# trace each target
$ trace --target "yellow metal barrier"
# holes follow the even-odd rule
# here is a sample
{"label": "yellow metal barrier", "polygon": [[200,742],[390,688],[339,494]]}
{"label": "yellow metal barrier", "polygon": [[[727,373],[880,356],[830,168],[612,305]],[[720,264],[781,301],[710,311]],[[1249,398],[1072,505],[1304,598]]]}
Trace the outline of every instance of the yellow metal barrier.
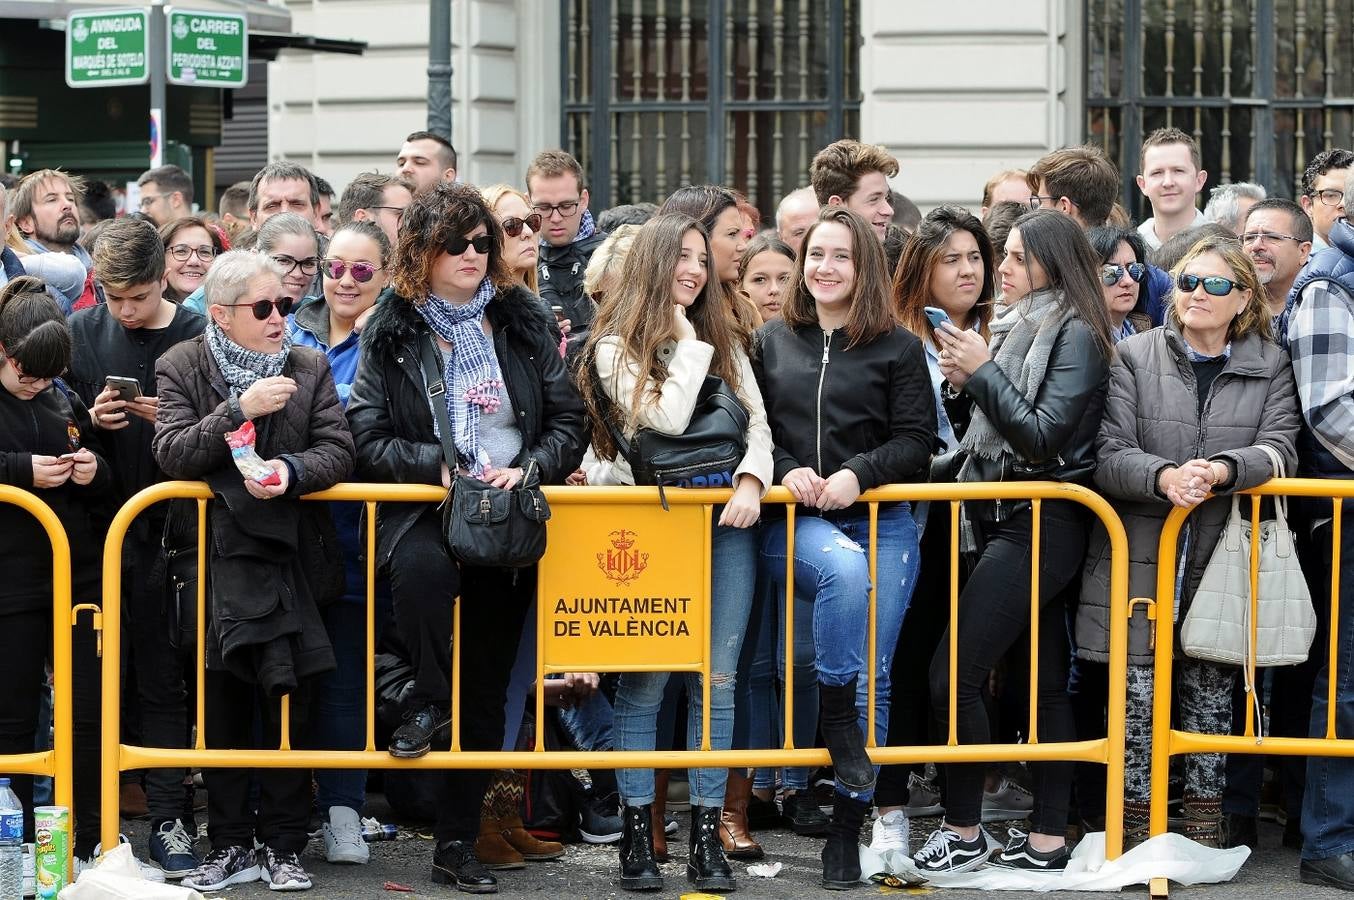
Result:
{"label": "yellow metal barrier", "polygon": [[[53,748],[47,751],[0,756],[0,772],[53,777],[55,805],[70,808],[72,824],[74,819],[72,774],[73,766],[72,655],[72,630],[80,610],[94,609],[94,627],[98,627],[98,607],[87,604],[72,608],[70,547],[63,525],[49,506],[34,494],[12,486],[0,485],[0,503],[19,507],[33,516],[45,530],[51,547],[53,566],[52,605],[53,623]],[[73,852],[73,834],[67,843],[68,851]]]}
{"label": "yellow metal barrier", "polygon": [[[287,697],[282,700],[282,741],[279,750],[207,750],[205,741],[203,677],[197,679],[195,746],[187,750],[129,746],[120,741],[120,548],[131,523],[145,508],[170,499],[196,500],[200,535],[204,534],[209,487],[199,482],[167,482],[143,490],[123,505],[108,532],[104,563],[105,645],[103,676],[103,837],[108,847],[116,845],[119,772],[132,769],[163,767],[226,767],[430,770],[512,768],[544,769],[714,766],[806,766],[830,763],[827,750],[793,747],[793,669],[787,657],[785,698],[786,744],[779,750],[709,750],[708,676],[702,733],[707,736],[702,749],[683,751],[543,752],[543,691],[537,691],[537,738],[535,751],[460,751],[459,691],[452,691],[451,751],[433,751],[418,759],[397,759],[375,745],[374,676],[375,640],[373,595],[377,560],[375,528],[366,529],[368,607],[366,677],[367,689],[365,749],[359,750],[294,750],[289,746]],[[579,556],[577,534],[587,521],[571,513],[593,507],[591,528],[619,537],[612,547],[621,557],[599,552],[596,564],[614,576],[636,561],[627,534],[645,517],[683,521],[683,509],[696,508],[703,523],[699,534],[703,544],[694,622],[709,622],[710,538],[714,506],[729,499],[729,490],[667,490],[671,514],[661,513],[657,488],[613,487],[554,487],[545,489],[552,507],[550,548],[571,548],[584,567],[592,567],[593,543]],[[876,763],[1036,761],[1081,761],[1107,765],[1107,855],[1113,859],[1121,853],[1125,696],[1112,690],[1108,698],[1108,733],[1105,739],[1056,743],[1037,741],[1037,691],[1030,691],[1030,743],[1006,745],[958,745],[952,701],[949,746],[877,747],[873,734],[875,715],[876,601],[871,591],[869,633],[869,754]],[[1042,501],[1069,501],[1085,506],[1105,524],[1112,548],[1111,587],[1110,684],[1124,684],[1127,661],[1127,541],[1121,522],[1105,499],[1079,486],[1048,482],[1007,482],[1003,483],[894,485],[867,492],[860,499],[869,505],[871,582],[875,582],[875,534],[880,501],[948,502],[953,512],[951,574],[958,574],[958,505],[965,500],[1033,500],[1036,537]],[[377,502],[441,502],[444,490],[422,485],[343,484],[303,499],[363,502],[368,521],[374,521]],[[538,681],[545,673],[580,669],[575,660],[552,661],[548,643],[555,618],[547,600],[555,560],[548,548],[538,591]],[[709,672],[708,633],[702,633],[700,659],[613,661],[590,670]],[[786,642],[793,646],[793,499],[786,488],[775,488],[764,502],[787,506]],[[1031,601],[1034,622],[1038,621],[1038,549],[1035,545]],[[206,623],[205,578],[198,579],[198,622]],[[459,684],[460,642],[452,640],[452,684]],[[205,656],[205,627],[198,628],[197,665],[200,674]],[[957,578],[953,578],[950,600],[952,619],[958,610]],[[1037,653],[1031,653],[1031,685],[1037,685]],[[199,540],[199,567],[205,572],[206,545]],[[460,630],[459,603],[453,614],[453,634]],[[957,655],[951,652],[952,700]]]}
{"label": "yellow metal barrier", "polygon": [[[1155,611],[1155,640],[1150,833],[1154,836],[1166,832],[1169,771],[1171,756],[1195,753],[1235,753],[1298,756],[1354,757],[1354,738],[1335,737],[1335,674],[1338,640],[1340,553],[1343,499],[1354,497],[1354,481],[1319,479],[1275,479],[1241,494],[1251,497],[1251,643],[1255,640],[1261,499],[1267,495],[1332,499],[1331,626],[1327,650],[1330,669],[1327,722],[1324,736],[1303,738],[1256,736],[1253,703],[1247,702],[1242,735],[1214,735],[1178,730],[1171,727],[1173,657],[1175,648],[1174,614],[1179,535],[1193,509],[1174,508],[1165,521],[1160,536]],[[1150,886],[1152,897],[1167,897],[1165,879],[1154,879]],[[1248,664],[1250,683],[1255,684],[1254,665]],[[1314,643],[1311,653],[1320,652]]]}

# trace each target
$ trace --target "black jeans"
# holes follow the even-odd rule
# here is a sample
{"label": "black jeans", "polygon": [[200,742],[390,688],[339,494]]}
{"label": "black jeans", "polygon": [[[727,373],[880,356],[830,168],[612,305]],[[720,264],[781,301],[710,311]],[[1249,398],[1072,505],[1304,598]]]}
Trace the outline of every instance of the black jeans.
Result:
{"label": "black jeans", "polygon": [[[892,661],[888,746],[917,746],[944,742],[936,731],[928,684],[931,661],[949,619],[950,575],[950,504],[945,502],[929,503],[926,525],[920,541],[920,566],[916,588],[903,620],[898,646]],[[905,805],[908,801],[909,773],[925,769],[923,764],[901,765],[881,766],[875,793],[876,803],[881,807]],[[963,558],[959,563],[961,590],[965,574]]]}
{"label": "black jeans", "polygon": [[[409,699],[410,709],[429,701],[450,709],[451,673],[450,655],[453,603],[461,602],[461,667],[465,677],[460,680],[460,739],[462,750],[500,750],[505,730],[504,704],[522,628],[537,585],[535,567],[518,570],[458,567],[448,553],[438,513],[429,509],[401,539],[392,556],[390,576],[396,628],[415,668],[415,686]],[[434,831],[437,841],[474,841],[478,836],[482,801],[491,773],[485,770],[460,770],[446,772],[439,781],[437,796],[438,819]]]}
{"label": "black jeans", "polygon": [[[1001,522],[985,521],[980,504],[970,505],[982,553],[959,599],[957,686],[957,731],[960,744],[985,744],[991,740],[989,721],[981,693],[992,669],[1018,641],[1028,645],[1030,617],[1031,512],[1028,508],[1006,515]],[[1038,705],[1039,739],[1044,742],[1074,741],[1075,730],[1067,688],[1069,648],[1064,605],[1053,600],[1082,571],[1089,516],[1081,507],[1067,502],[1045,502],[1042,509],[1039,592]],[[1066,830],[1073,763],[1066,762],[1030,764],[1034,792],[1033,831],[1059,836]],[[947,765],[946,822],[964,828],[980,824],[985,763]],[[950,628],[942,636],[931,663],[931,702],[941,734],[948,734]]]}
{"label": "black jeans", "polygon": [[[139,741],[145,746],[161,748],[184,748],[188,733],[187,698],[183,673],[185,659],[190,659],[196,648],[186,648],[177,654],[167,646],[168,630],[165,593],[161,586],[148,584],[149,573],[159,551],[161,525],[149,530],[154,537],[135,541],[129,538],[124,550],[123,612],[135,673],[135,697],[140,726]],[[151,823],[191,816],[192,803],[186,803],[185,768],[163,768],[146,770],[144,782]]]}
{"label": "black jeans", "polygon": [[[44,667],[52,652],[52,615],[49,609],[0,615],[0,656],[8,682],[0,697],[0,754],[32,753],[34,746],[41,695],[46,683]],[[76,857],[89,858],[99,840],[100,814],[100,661],[96,654],[96,642],[87,614],[74,630],[72,654],[72,699],[74,751],[74,849]],[[12,775],[12,786],[25,811],[25,841],[33,841],[33,778],[27,775]]]}
{"label": "black jeans", "polygon": [[[208,834],[214,851],[237,845],[252,849],[255,837],[266,846],[281,852],[302,852],[308,841],[307,825],[311,802],[311,773],[310,769],[236,768],[206,768],[203,773],[208,795]],[[205,672],[205,745],[211,749],[278,749],[280,742],[280,701],[266,697],[257,686],[220,669]],[[299,747],[307,710],[305,685],[291,697],[290,711],[292,744]],[[258,785],[257,810],[253,809],[250,786],[252,780]]]}

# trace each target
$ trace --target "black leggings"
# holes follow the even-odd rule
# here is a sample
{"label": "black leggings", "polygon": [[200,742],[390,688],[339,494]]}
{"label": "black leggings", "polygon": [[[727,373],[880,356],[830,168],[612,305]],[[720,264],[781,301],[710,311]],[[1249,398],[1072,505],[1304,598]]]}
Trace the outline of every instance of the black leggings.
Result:
{"label": "black leggings", "polygon": [[[957,731],[960,744],[985,744],[991,740],[988,716],[981,692],[992,670],[1011,647],[1029,640],[1031,517],[1030,508],[1007,514],[999,523],[984,519],[992,505],[968,504],[983,553],[963,589],[959,601],[957,687]],[[1069,643],[1063,602],[1051,602],[1082,570],[1089,516],[1081,506],[1066,502],[1044,502],[1041,519],[1039,648],[1038,653],[1038,738],[1045,743],[1075,740],[1075,729],[1068,693]],[[1073,762],[1049,762],[1030,765],[1034,792],[1033,831],[1059,836],[1065,832]],[[964,828],[980,824],[986,763],[947,765],[946,822]],[[948,735],[950,628],[946,629],[931,663],[931,701],[941,735]]]}

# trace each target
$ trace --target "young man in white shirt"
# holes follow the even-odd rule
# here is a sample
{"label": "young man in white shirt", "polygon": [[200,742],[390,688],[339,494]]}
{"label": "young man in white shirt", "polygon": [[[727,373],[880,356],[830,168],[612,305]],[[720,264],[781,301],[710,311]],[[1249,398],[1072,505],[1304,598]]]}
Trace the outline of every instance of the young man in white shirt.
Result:
{"label": "young man in white shirt", "polygon": [[1198,206],[1198,196],[1207,180],[1207,172],[1203,170],[1199,144],[1193,137],[1176,128],[1161,128],[1151,133],[1143,143],[1140,156],[1142,172],[1136,177],[1136,183],[1151,204],[1153,215],[1137,228],[1150,250],[1155,250],[1176,233],[1207,222]]}

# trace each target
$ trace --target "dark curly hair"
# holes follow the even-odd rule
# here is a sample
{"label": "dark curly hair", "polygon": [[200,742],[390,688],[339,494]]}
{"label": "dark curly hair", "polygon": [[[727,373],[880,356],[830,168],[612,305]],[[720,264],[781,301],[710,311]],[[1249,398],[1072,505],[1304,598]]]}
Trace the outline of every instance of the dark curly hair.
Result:
{"label": "dark curly hair", "polygon": [[461,184],[442,183],[418,198],[406,209],[399,228],[392,264],[392,281],[397,293],[415,303],[421,303],[431,291],[431,274],[434,263],[453,237],[466,237],[482,224],[493,242],[488,255],[487,275],[497,287],[506,287],[512,284],[512,277],[503,259],[503,234],[501,226],[477,189]]}

